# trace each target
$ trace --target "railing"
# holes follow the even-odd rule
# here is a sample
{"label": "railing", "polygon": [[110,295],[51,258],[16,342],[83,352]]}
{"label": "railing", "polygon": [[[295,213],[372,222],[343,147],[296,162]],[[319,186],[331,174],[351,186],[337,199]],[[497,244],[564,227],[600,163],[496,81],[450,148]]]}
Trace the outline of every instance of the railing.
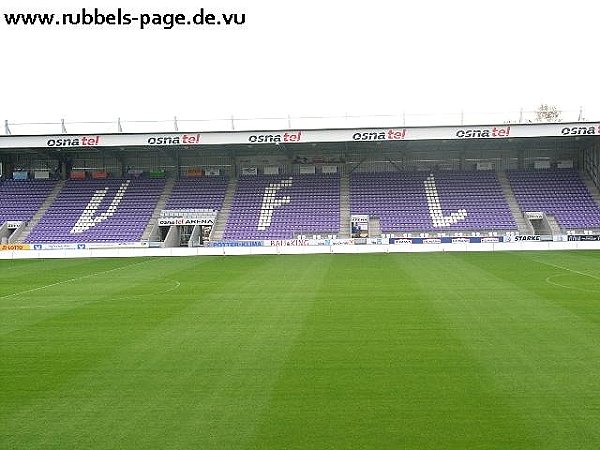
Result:
{"label": "railing", "polygon": [[[203,119],[174,117],[170,119],[158,120],[131,120],[119,118],[105,121],[70,121],[63,119],[47,122],[13,122],[5,119],[4,135],[107,133],[218,131],[290,129],[345,128],[406,126],[471,125],[538,122],[535,110],[518,109],[510,111],[488,112],[460,111],[441,113],[402,112],[395,114],[357,115],[350,114],[322,116],[244,117],[231,116],[226,118]],[[562,110],[560,116],[561,122],[573,122],[591,120],[600,120],[600,111],[591,111],[587,113],[581,108]]]}

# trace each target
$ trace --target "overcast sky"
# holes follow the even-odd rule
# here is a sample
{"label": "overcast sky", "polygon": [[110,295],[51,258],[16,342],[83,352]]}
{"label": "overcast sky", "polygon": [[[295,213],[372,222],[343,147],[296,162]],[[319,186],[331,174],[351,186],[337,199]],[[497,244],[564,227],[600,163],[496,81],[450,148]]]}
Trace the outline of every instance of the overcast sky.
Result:
{"label": "overcast sky", "polygon": [[98,0],[90,2],[58,0],[53,2],[1,0],[0,12],[79,12],[83,6],[109,13],[120,7],[131,14],[177,12],[193,15],[203,6],[207,12],[245,14],[244,26],[159,28],[141,30],[137,27],[9,27],[0,19],[0,43],[3,63],[0,72],[0,119],[13,123],[57,121],[99,121],[145,119],[203,119],[227,117],[261,117],[406,114],[408,123],[438,122],[441,113],[455,113],[445,119],[456,122],[463,110],[465,123],[518,119],[518,109],[533,110],[542,102],[557,105],[565,110],[563,119],[576,119],[581,105],[586,119],[600,121],[599,1],[564,1],[357,1],[339,0],[267,1],[156,1]]}

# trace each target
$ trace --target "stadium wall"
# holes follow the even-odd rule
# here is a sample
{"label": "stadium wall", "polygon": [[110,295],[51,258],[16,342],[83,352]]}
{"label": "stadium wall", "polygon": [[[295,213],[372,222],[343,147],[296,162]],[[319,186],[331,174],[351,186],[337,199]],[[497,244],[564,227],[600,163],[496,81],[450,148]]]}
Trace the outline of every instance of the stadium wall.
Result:
{"label": "stadium wall", "polygon": [[113,258],[136,257],[161,257],[218,256],[265,255],[329,254],[395,253],[444,252],[474,252],[517,251],[595,250],[600,250],[600,242],[581,242],[522,242],[500,243],[455,244],[421,244],[379,245],[342,245],[320,246],[277,246],[255,247],[216,247],[176,248],[142,248],[59,250],[8,250],[0,251],[0,259],[8,260],[17,259],[53,259],[76,258]]}

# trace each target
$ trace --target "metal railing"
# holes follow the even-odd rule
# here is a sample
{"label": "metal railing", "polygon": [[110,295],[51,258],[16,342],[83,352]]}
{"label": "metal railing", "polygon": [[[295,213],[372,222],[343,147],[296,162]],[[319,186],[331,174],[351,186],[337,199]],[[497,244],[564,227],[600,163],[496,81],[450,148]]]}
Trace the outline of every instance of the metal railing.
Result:
{"label": "metal railing", "polygon": [[[388,127],[409,126],[474,125],[516,123],[528,123],[537,122],[536,110],[527,110],[522,108],[517,110],[494,112],[484,112],[462,111],[439,113],[402,112],[397,114],[357,115],[351,114],[323,116],[245,117],[230,116],[225,118],[202,119],[174,117],[170,119],[146,120],[131,120],[120,118],[103,121],[71,121],[64,119],[47,122],[12,122],[6,118],[4,129],[4,135],[107,133],[217,131],[293,129],[345,128]],[[590,120],[600,120],[600,111],[594,111],[586,115],[584,107],[578,109],[562,110],[560,116],[561,122],[572,122]]]}

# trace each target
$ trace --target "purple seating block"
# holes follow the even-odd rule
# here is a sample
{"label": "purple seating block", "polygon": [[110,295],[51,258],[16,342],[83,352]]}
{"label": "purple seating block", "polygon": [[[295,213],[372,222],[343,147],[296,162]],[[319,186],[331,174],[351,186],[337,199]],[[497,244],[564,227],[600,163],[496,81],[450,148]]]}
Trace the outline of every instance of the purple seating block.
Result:
{"label": "purple seating block", "polygon": [[208,209],[221,210],[229,179],[227,176],[205,176],[203,177],[184,178],[177,181],[174,187],[165,209],[173,210],[178,209]]}
{"label": "purple seating block", "polygon": [[28,221],[32,219],[56,184],[54,180],[25,180],[19,181],[7,180],[0,183],[0,224],[10,220],[19,221]]}
{"label": "purple seating block", "polygon": [[350,176],[350,208],[352,214],[366,214],[379,217],[381,230],[385,233],[400,232],[448,232],[464,230],[516,230],[516,224],[495,173],[491,172],[445,172],[409,172],[357,173]]}
{"label": "purple seating block", "polygon": [[225,228],[223,239],[228,240],[261,239],[291,239],[300,234],[320,233],[325,234],[338,234],[340,227],[340,184],[338,175],[280,175],[276,176],[243,176],[239,179],[228,221]]}
{"label": "purple seating block", "polygon": [[507,175],[520,208],[524,212],[542,212],[554,216],[560,226],[564,229],[581,229],[600,228],[600,208],[590,193],[577,171],[569,169],[509,171]]}
{"label": "purple seating block", "polygon": [[67,181],[62,191],[26,239],[30,243],[75,243],[98,242],[124,242],[139,241],[156,205],[164,187],[164,180],[141,180],[109,179],[103,180]]}

